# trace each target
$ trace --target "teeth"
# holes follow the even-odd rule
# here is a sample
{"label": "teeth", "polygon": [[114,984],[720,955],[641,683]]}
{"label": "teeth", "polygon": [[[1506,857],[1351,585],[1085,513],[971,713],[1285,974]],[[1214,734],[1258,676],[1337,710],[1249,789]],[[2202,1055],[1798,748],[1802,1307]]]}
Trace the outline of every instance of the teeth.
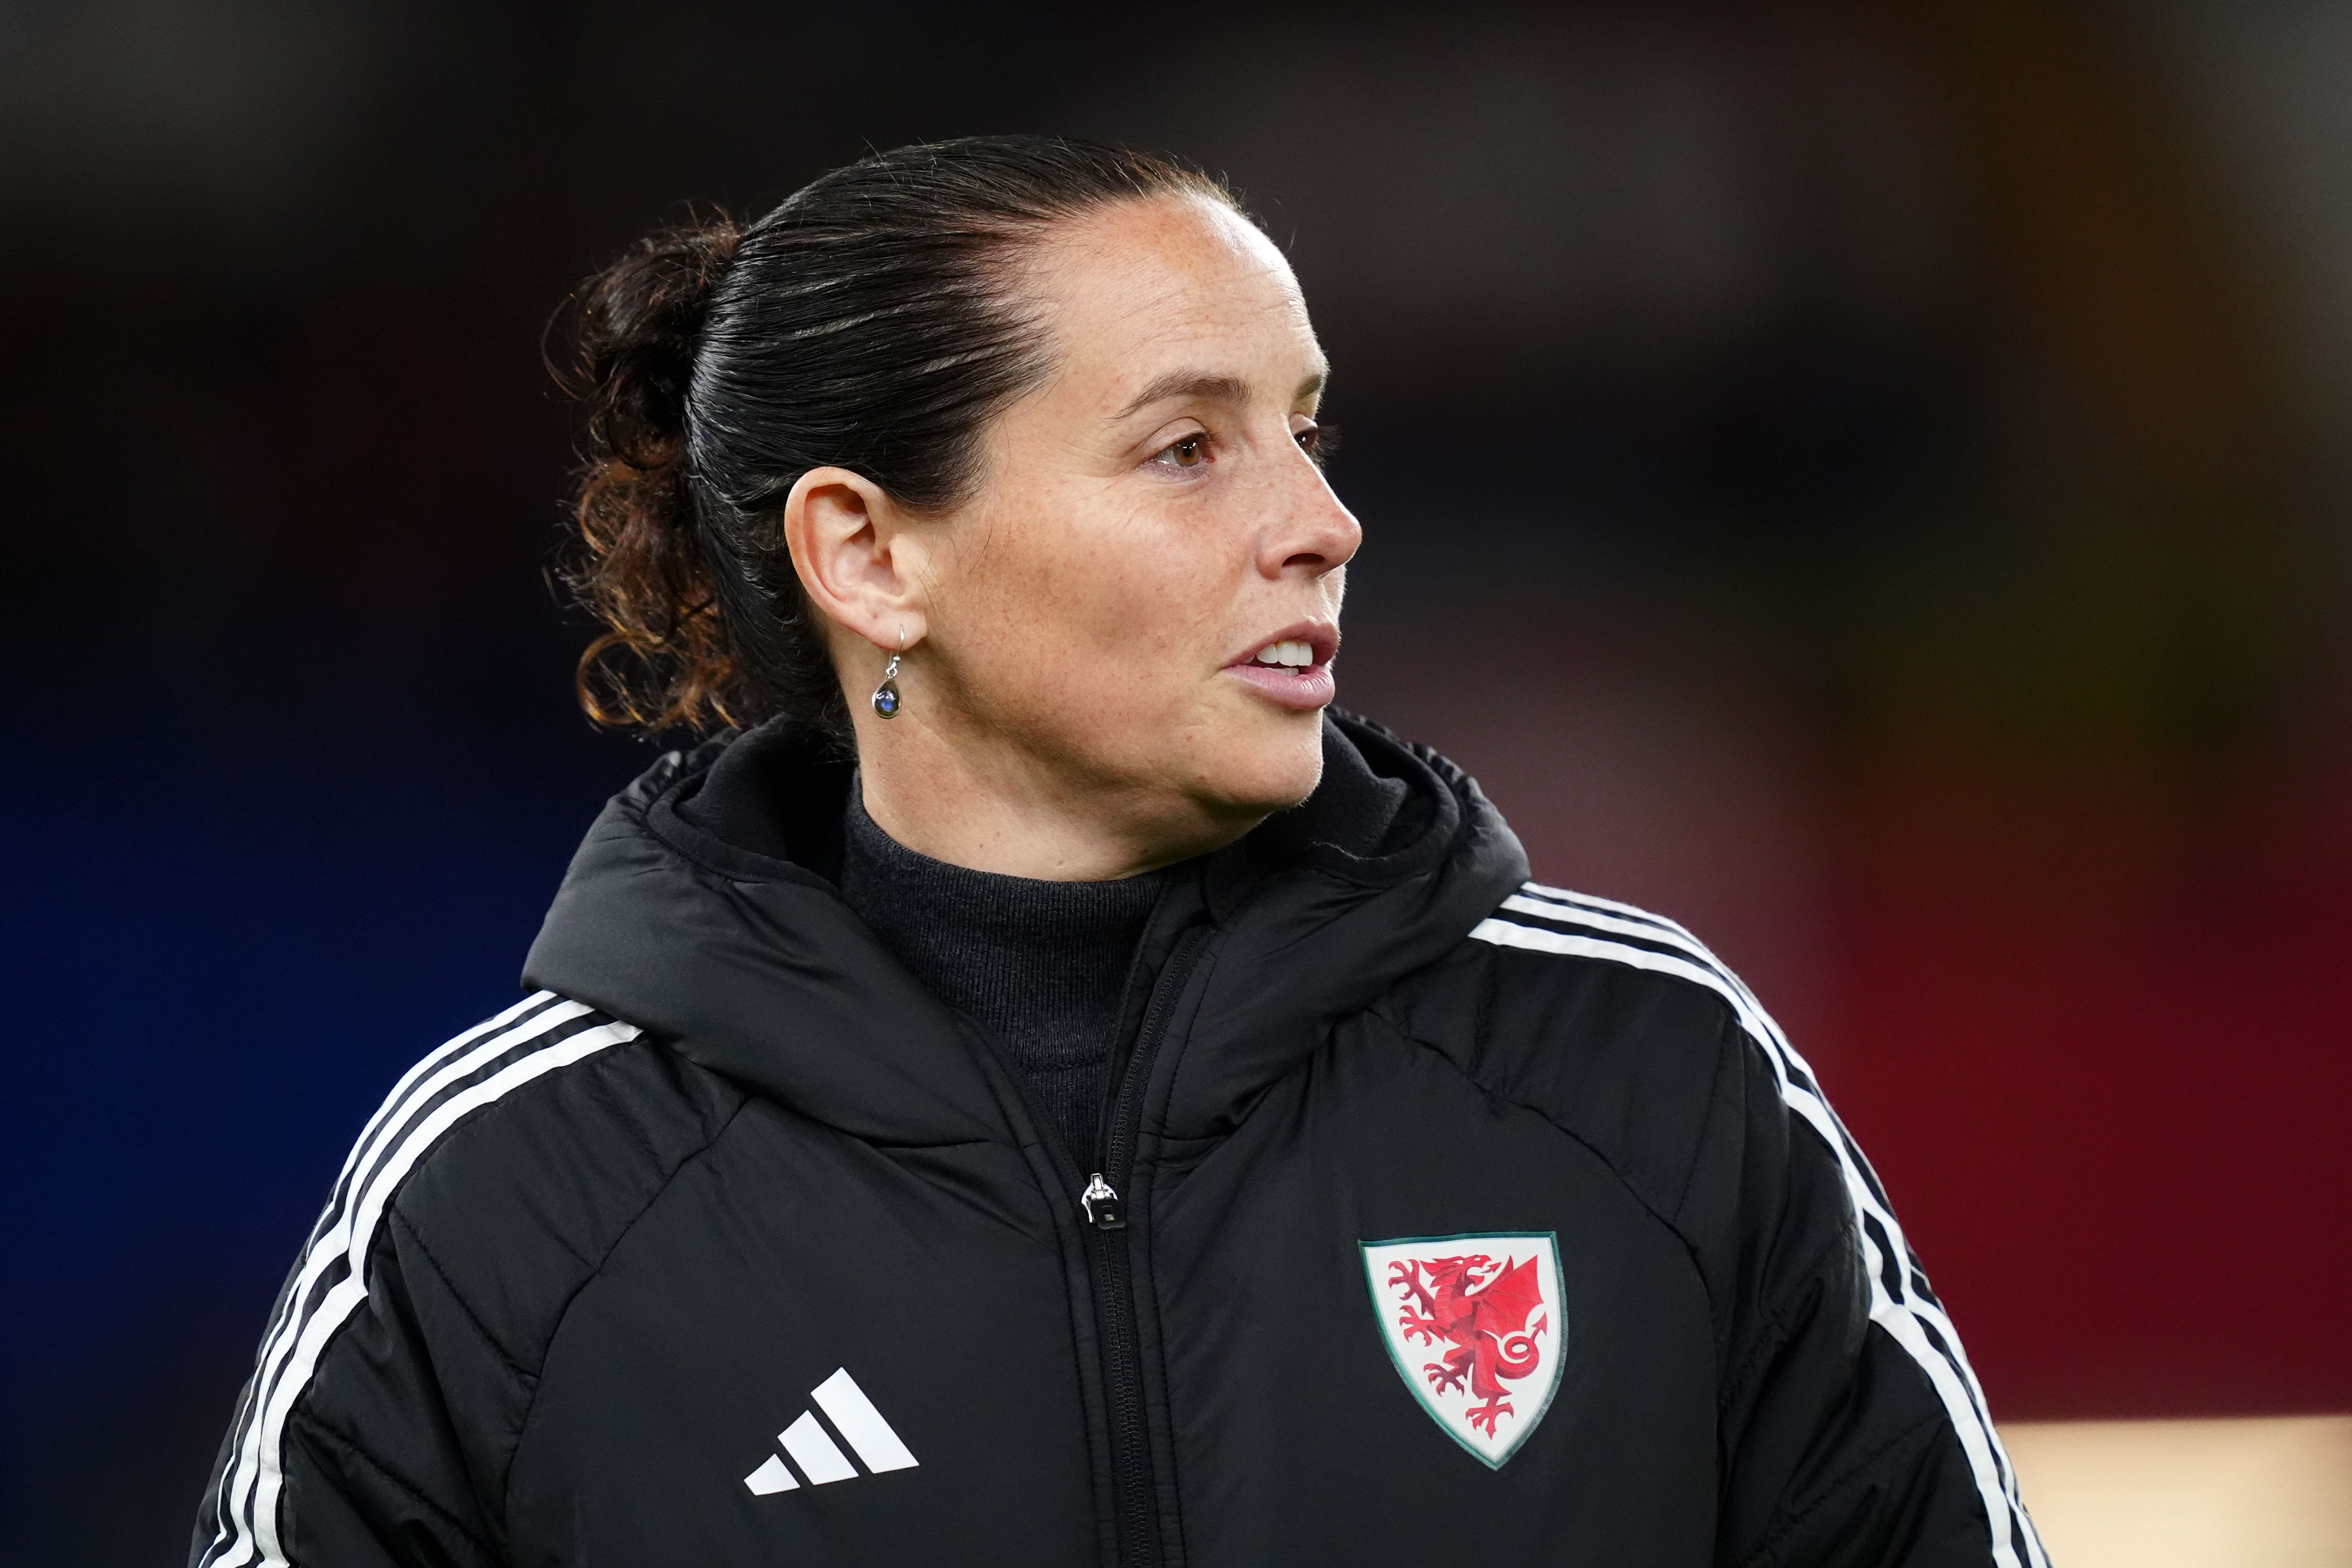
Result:
{"label": "teeth", "polygon": [[1312,646],[1304,641],[1289,640],[1268,645],[1255,656],[1255,662],[1271,666],[1309,667],[1314,663]]}

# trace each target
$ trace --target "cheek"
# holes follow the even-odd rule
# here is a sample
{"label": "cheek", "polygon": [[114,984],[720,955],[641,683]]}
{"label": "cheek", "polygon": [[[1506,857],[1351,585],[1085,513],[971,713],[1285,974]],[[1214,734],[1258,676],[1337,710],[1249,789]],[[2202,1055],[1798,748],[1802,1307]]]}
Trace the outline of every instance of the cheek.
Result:
{"label": "cheek", "polygon": [[1231,596],[1230,569],[1202,546],[1206,529],[1189,530],[1162,512],[1072,499],[998,525],[969,584],[986,604],[970,605],[986,623],[995,658],[1043,662],[1082,661],[1090,667],[1162,671],[1171,679],[1196,679],[1203,658],[1214,659],[1223,608]]}

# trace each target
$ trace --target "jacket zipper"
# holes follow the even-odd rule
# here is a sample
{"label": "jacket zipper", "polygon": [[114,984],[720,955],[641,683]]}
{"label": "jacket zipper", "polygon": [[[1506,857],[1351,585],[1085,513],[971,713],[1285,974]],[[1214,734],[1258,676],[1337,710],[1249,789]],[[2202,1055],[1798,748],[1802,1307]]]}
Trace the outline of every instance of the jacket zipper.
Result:
{"label": "jacket zipper", "polygon": [[1102,1340],[1119,1561],[1127,1568],[1149,1568],[1159,1560],[1157,1518],[1142,1385],[1143,1368],[1129,1266],[1127,1205],[1120,1193],[1131,1176],[1135,1127],[1150,1078],[1152,1063],[1206,932],[1196,931],[1183,938],[1160,975],[1107,1119],[1098,1170],[1092,1173],[1078,1199],[1089,1240],[1089,1259]]}

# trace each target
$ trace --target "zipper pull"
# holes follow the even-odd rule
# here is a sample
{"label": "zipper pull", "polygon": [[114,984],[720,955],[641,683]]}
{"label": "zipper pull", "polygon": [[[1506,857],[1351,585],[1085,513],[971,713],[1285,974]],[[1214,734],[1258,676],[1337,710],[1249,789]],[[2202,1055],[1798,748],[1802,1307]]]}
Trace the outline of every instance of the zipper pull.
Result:
{"label": "zipper pull", "polygon": [[1099,1229],[1109,1230],[1124,1228],[1126,1225],[1120,1197],[1099,1172],[1092,1174],[1081,1196],[1081,1204],[1088,1224]]}

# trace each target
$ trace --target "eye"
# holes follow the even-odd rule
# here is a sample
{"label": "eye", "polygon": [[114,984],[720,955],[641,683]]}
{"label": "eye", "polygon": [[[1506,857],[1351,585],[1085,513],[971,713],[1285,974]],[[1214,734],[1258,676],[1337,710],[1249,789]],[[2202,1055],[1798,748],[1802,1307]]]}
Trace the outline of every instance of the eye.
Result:
{"label": "eye", "polygon": [[1336,424],[1324,423],[1308,426],[1296,433],[1295,438],[1301,448],[1319,467],[1326,465],[1339,447],[1339,428]]}
{"label": "eye", "polygon": [[1177,440],[1155,454],[1153,461],[1166,463],[1172,467],[1184,469],[1195,468],[1206,463],[1210,456],[1209,437],[1204,431]]}

